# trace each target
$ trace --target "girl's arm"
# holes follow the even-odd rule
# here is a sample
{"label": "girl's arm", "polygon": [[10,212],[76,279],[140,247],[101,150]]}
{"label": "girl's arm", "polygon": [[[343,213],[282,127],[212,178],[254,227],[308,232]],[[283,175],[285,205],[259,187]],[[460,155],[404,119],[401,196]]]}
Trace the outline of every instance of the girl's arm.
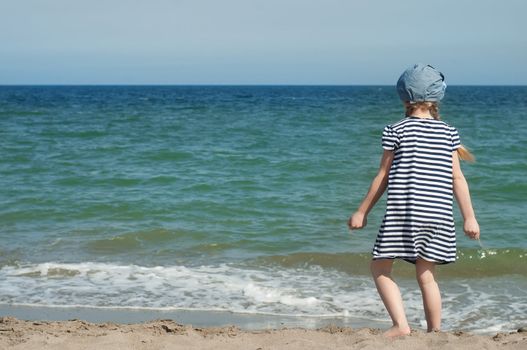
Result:
{"label": "girl's arm", "polygon": [[348,225],[350,229],[360,229],[366,226],[367,222],[367,215],[387,188],[389,171],[394,157],[394,152],[390,151],[384,150],[380,165],[379,171],[373,180],[369,189],[368,192],[357,210],[348,220]]}
{"label": "girl's arm", "polygon": [[453,163],[453,190],[464,221],[464,233],[472,239],[479,239],[480,235],[480,228],[475,216],[471,201],[468,185],[464,176],[461,170],[457,151],[454,151],[452,155]]}

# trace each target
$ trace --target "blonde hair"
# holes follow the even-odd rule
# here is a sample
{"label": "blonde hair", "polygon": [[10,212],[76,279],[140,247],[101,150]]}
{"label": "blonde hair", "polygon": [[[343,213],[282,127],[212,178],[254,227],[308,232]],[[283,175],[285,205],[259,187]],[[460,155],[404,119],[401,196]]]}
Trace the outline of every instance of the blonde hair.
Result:
{"label": "blonde hair", "polygon": [[[436,102],[423,101],[419,102],[405,102],[406,116],[411,116],[417,111],[428,111],[432,117],[436,120],[441,120],[439,113],[439,104]],[[463,160],[471,162],[475,161],[474,155],[462,144],[457,150],[458,157]]]}
{"label": "blonde hair", "polygon": [[464,145],[460,145],[460,146],[457,150],[458,157],[463,160],[466,161],[471,162],[475,162],[475,157]]}

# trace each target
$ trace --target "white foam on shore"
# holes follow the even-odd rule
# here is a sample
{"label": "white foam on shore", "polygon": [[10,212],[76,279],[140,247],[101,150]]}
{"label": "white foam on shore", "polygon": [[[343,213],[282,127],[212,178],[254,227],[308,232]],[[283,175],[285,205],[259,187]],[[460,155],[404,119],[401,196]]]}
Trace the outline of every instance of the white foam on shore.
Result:
{"label": "white foam on shore", "polygon": [[[257,268],[225,264],[213,266],[188,267],[182,266],[159,266],[151,267],[88,262],[76,263],[48,263],[5,266],[0,270],[0,303],[15,305],[141,309],[162,310],[205,310],[255,314],[321,317],[355,317],[377,321],[389,319],[370,278],[362,276],[351,276],[343,272],[315,267],[287,269],[271,266]],[[527,281],[522,280],[513,285],[495,278],[480,281],[452,280],[442,284],[444,328],[485,332],[510,330],[525,323],[527,311]],[[414,281],[401,281],[401,290],[410,322],[416,325],[422,324],[424,318],[420,293]]]}

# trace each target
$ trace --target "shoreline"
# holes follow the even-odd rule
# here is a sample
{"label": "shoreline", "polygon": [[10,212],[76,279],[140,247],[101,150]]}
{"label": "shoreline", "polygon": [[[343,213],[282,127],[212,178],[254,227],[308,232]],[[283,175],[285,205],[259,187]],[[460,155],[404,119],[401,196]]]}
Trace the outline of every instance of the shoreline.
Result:
{"label": "shoreline", "polygon": [[145,349],[210,349],[219,350],[254,349],[259,350],[274,349],[306,350],[359,348],[364,349],[381,349],[385,348],[411,350],[424,349],[509,349],[516,350],[525,349],[527,345],[527,330],[522,328],[519,332],[499,333],[495,335],[477,335],[459,331],[451,332],[425,333],[421,331],[413,331],[409,336],[393,339],[383,338],[381,330],[370,328],[356,329],[331,325],[316,329],[296,328],[287,328],[260,330],[243,330],[235,326],[201,328],[178,323],[172,320],[156,320],[142,323],[122,324],[109,322],[101,323],[92,323],[80,320],[60,321],[25,321],[10,317],[1,317],[0,322],[0,349],[67,349],[76,350],[96,348],[100,350],[122,348]]}
{"label": "shoreline", "polygon": [[377,321],[356,317],[331,317],[295,316],[257,314],[251,313],[236,313],[228,311],[196,310],[177,309],[173,310],[160,310],[145,308],[114,308],[75,306],[45,306],[0,304],[0,317],[12,317],[20,320],[31,321],[66,321],[74,319],[81,319],[86,322],[97,323],[103,323],[107,322],[123,324],[134,324],[163,319],[177,320],[178,322],[196,327],[216,327],[235,326],[243,330],[253,331],[282,328],[282,327],[313,329],[321,328],[331,325],[352,328],[378,328],[382,329],[390,327],[390,322]]}
{"label": "shoreline", "polygon": [[[329,327],[337,327],[353,329],[370,329],[385,330],[392,327],[387,315],[385,320],[374,320],[363,317],[341,316],[282,315],[254,313],[244,313],[221,310],[157,309],[151,308],[72,306],[56,306],[8,304],[0,303],[0,318],[7,317],[30,322],[63,322],[73,320],[80,320],[91,323],[139,324],[161,320],[173,320],[185,325],[202,328],[221,327],[236,327],[243,331],[261,331],[284,328],[295,328],[313,330]],[[526,327],[527,323],[511,322],[508,326],[498,325],[484,329],[444,328],[443,332],[460,332],[477,335],[490,336],[499,333],[509,333]],[[414,322],[410,322],[410,326],[414,331],[425,332],[426,328],[421,324]]]}

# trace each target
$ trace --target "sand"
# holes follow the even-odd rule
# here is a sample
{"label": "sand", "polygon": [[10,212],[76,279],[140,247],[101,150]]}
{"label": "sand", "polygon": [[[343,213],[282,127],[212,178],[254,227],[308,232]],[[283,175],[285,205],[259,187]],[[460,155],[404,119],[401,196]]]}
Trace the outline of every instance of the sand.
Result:
{"label": "sand", "polygon": [[294,349],[303,350],[318,349],[381,349],[385,348],[410,350],[417,349],[527,349],[527,329],[523,328],[515,332],[492,335],[478,335],[462,332],[450,332],[429,334],[419,331],[413,331],[411,335],[393,340],[385,339],[380,330],[371,328],[355,329],[333,326],[312,330],[298,328],[256,331],[242,330],[236,327],[200,328],[179,324],[171,320],[161,320],[132,324],[102,323],[91,323],[79,320],[61,321],[25,321],[10,317],[2,317],[0,321],[0,349],[62,349],[66,350],[95,349],[99,350],[112,349],[210,349],[218,350],[231,349],[249,350]]}

